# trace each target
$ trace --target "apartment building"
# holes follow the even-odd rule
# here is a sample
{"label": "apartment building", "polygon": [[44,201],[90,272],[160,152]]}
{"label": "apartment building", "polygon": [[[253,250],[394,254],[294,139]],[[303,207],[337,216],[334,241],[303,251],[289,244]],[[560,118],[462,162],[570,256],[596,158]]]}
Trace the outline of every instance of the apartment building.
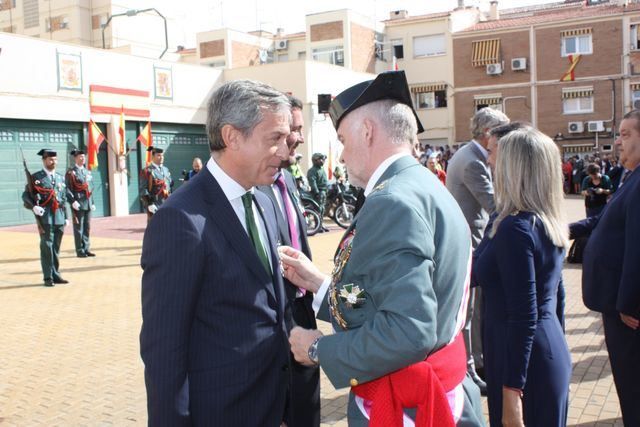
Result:
{"label": "apartment building", "polygon": [[639,63],[637,24],[640,20],[640,5],[635,3],[586,1],[588,2],[567,2],[503,11],[500,15],[495,7],[489,20],[481,22],[453,34],[455,81],[455,140],[461,142],[470,139],[468,126],[469,118],[480,108],[489,106],[503,110],[512,120],[529,121],[555,140],[561,148],[565,157],[569,155],[611,151],[615,132],[623,114],[631,109],[635,101],[640,99],[640,67],[634,66]]}

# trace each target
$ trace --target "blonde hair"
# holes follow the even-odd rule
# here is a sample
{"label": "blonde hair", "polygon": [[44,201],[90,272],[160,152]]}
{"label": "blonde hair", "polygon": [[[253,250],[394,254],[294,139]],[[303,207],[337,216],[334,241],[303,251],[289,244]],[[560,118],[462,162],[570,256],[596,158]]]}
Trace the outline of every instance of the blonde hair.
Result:
{"label": "blonde hair", "polygon": [[563,193],[563,178],[560,153],[556,145],[548,136],[534,128],[526,128],[513,131],[501,138],[495,173],[495,192],[497,217],[490,232],[490,238],[494,237],[501,221],[509,215],[522,211],[535,213],[544,225],[546,233],[556,247],[568,248],[568,230],[563,221],[562,209]]}

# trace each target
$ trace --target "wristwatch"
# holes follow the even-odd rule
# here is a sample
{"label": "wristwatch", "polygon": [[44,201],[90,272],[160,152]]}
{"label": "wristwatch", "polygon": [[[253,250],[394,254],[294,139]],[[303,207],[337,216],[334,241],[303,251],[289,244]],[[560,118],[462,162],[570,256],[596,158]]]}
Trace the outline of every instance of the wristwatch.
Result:
{"label": "wristwatch", "polygon": [[316,365],[319,365],[318,353],[317,346],[318,348],[318,343],[322,336],[320,336],[315,339],[311,345],[308,350],[308,356],[311,361]]}

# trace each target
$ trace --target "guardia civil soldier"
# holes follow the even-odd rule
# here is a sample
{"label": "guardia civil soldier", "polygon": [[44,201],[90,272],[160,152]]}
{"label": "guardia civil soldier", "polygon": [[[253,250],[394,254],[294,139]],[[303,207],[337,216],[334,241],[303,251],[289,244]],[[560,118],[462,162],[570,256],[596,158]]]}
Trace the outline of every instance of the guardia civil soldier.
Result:
{"label": "guardia civil soldier", "polygon": [[43,169],[32,174],[30,183],[28,183],[22,195],[25,207],[32,210],[35,215],[40,235],[40,253],[41,263],[44,279],[44,286],[50,287],[56,284],[65,284],[69,282],[61,277],[59,270],[59,250],[64,231],[64,227],[68,224],[66,208],[66,184],[63,176],[56,172],[57,158],[57,153],[50,149],[43,149],[36,153],[42,157]]}
{"label": "guardia civil soldier", "polygon": [[147,213],[149,220],[170,194],[173,186],[173,182],[169,169],[163,165],[164,157],[164,149],[151,146],[146,150],[152,152],[152,160],[150,164],[142,170],[140,180],[140,189],[141,201]]}
{"label": "guardia civil soldier", "polygon": [[91,212],[95,210],[92,195],[92,174],[85,166],[86,156],[84,150],[72,150],[70,154],[74,157],[75,164],[67,172],[65,177],[67,201],[70,203],[75,245],[76,255],[81,258],[88,257],[95,257],[94,253],[90,252],[90,243],[89,239]]}
{"label": "guardia civil soldier", "polygon": [[[312,156],[313,165],[307,173],[307,177],[313,198],[318,203],[320,211],[320,217],[322,222],[324,215],[328,184],[328,179],[323,167],[326,156],[321,153],[314,153]],[[328,229],[321,225],[321,231],[328,231]]]}

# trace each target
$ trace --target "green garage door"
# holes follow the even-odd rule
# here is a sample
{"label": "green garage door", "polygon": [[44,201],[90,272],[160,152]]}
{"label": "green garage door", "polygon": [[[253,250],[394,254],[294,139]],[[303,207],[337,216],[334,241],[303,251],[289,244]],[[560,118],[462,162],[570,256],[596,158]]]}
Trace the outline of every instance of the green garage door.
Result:
{"label": "green garage door", "polygon": [[[36,153],[43,148],[52,148],[58,152],[58,172],[64,174],[71,161],[68,154],[72,149],[83,146],[84,123],[13,120],[0,120],[0,181],[3,185],[0,189],[0,226],[23,224],[33,222],[33,214],[23,207],[21,197],[26,181],[19,147],[22,146],[29,170],[33,173],[43,168],[41,159]],[[96,215],[100,216],[105,210],[104,201],[97,205]],[[108,195],[100,199],[108,201]],[[103,156],[105,168],[107,158]]]}
{"label": "green garage door", "polygon": [[177,190],[183,183],[183,171],[188,172],[192,167],[192,162],[194,157],[201,157],[204,166],[210,156],[208,140],[206,135],[204,126],[198,125],[182,125],[159,123],[152,123],[153,145],[165,149],[164,165],[171,171],[174,182],[173,191]]}

